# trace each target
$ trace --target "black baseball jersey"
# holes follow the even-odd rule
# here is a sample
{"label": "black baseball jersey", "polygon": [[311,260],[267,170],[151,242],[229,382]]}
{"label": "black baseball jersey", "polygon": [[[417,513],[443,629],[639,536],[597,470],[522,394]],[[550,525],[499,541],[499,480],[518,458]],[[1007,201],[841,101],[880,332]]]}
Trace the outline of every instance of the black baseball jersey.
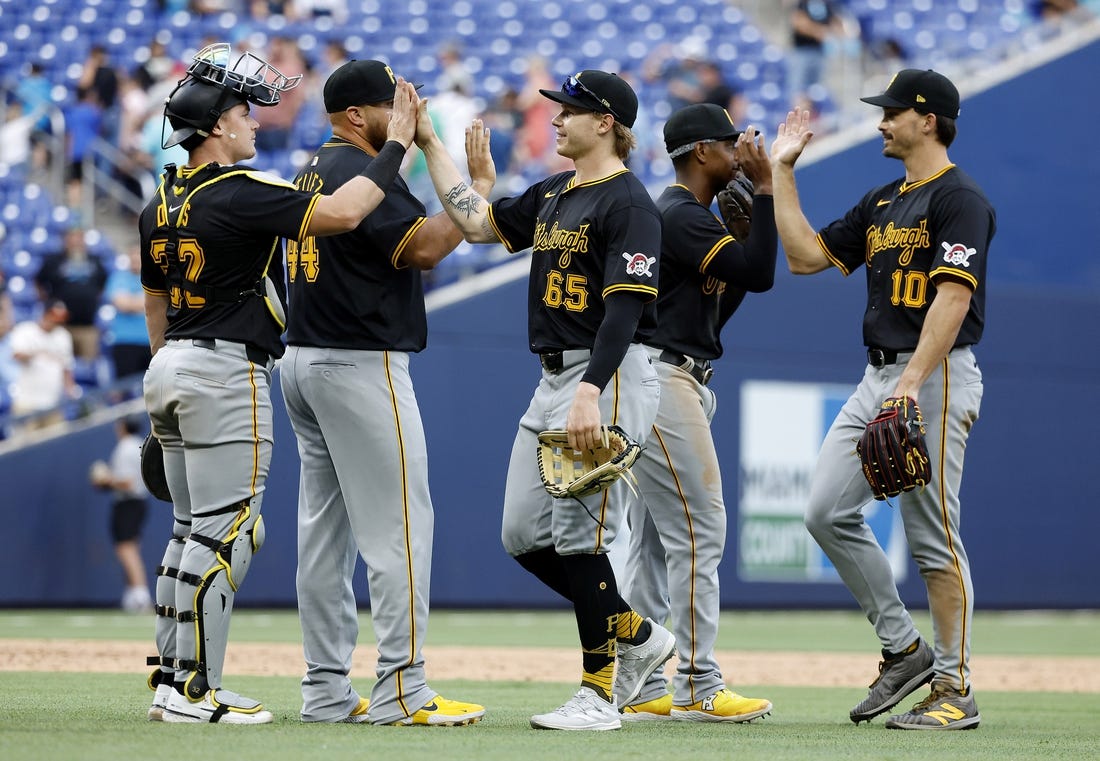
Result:
{"label": "black baseball jersey", "polygon": [[605,178],[576,186],[574,171],[556,174],[536,183],[518,196],[493,202],[489,210],[490,224],[510,252],[532,247],[532,263],[529,290],[529,345],[532,352],[539,353],[571,349],[591,349],[604,316],[604,298],[614,293],[629,292],[640,294],[646,301],[633,341],[644,342],[651,337],[656,325],[654,301],[657,294],[661,228],[658,212],[643,184],[627,169]]}
{"label": "black baseball jersey", "polygon": [[[735,240],[711,210],[701,204],[685,185],[675,184],[666,188],[656,202],[662,220],[661,269],[661,285],[656,304],[659,321],[650,344],[697,359],[716,359],[724,354],[719,333],[749,291],[744,285],[758,282],[771,283],[774,277],[776,247],[773,239],[771,246],[743,244]],[[714,274],[718,257],[725,259],[732,277],[725,281]],[[764,212],[765,205],[770,209],[770,196],[767,202],[760,200],[761,224],[774,224],[774,214]]]}
{"label": "black baseball jersey", "polygon": [[951,164],[930,178],[910,184],[901,179],[870,191],[848,214],[819,231],[817,241],[827,258],[847,276],[862,264],[867,266],[868,302],[863,324],[863,336],[866,346],[897,350],[913,350],[917,345],[927,311],[935,295],[937,279],[949,279],[966,284],[973,292],[969,309],[954,343],[955,347],[975,344],[981,339],[984,322],[985,274],[989,246],[995,232],[995,212],[978,185],[961,170]]}
{"label": "black baseball jersey", "polygon": [[[426,220],[425,207],[410,192],[400,176],[389,187],[381,204],[351,232],[322,238],[310,237],[298,242],[288,242],[287,253],[290,307],[287,340],[292,345],[334,348],[418,352],[426,346],[427,326],[420,270],[405,266],[400,258],[409,241]],[[373,157],[356,145],[340,138],[333,138],[321,146],[295,180],[298,187],[309,192],[330,193],[367,168]]]}
{"label": "black baseball jersey", "polygon": [[298,191],[285,179],[244,166],[208,164],[194,169],[181,168],[176,175],[168,174],[170,187],[163,180],[155,197],[146,205],[139,218],[142,259],[141,280],[145,292],[169,296],[167,339],[199,338],[220,339],[251,344],[276,357],[283,355],[282,326],[275,320],[262,295],[264,274],[271,278],[280,299],[285,302],[285,284],[281,263],[283,238],[300,238],[308,226],[318,195]]}

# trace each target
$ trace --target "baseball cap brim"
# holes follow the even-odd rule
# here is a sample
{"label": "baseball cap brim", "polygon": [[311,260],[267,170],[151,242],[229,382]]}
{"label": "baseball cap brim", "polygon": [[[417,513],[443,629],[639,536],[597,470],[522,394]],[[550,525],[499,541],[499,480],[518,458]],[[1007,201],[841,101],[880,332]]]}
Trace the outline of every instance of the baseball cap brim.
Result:
{"label": "baseball cap brim", "polygon": [[579,98],[571,96],[557,90],[540,89],[539,92],[547,98],[556,102],[573,106],[580,109],[611,114],[610,110],[605,106],[596,102],[595,97],[591,100],[583,100]]}
{"label": "baseball cap brim", "polygon": [[912,105],[884,94],[859,98],[861,101],[869,104],[886,108],[895,108],[910,109]]}

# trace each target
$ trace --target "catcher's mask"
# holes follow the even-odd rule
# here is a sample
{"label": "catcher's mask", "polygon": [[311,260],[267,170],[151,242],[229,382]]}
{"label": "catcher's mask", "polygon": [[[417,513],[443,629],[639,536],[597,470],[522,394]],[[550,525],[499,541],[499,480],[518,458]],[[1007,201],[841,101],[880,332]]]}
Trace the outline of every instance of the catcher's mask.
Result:
{"label": "catcher's mask", "polygon": [[[222,113],[236,105],[248,102],[263,107],[277,105],[282,93],[294,88],[301,82],[302,75],[287,77],[262,59],[251,53],[244,53],[231,63],[231,51],[229,43],[215,43],[205,47],[196,54],[184,77],[165,101],[164,118],[175,130],[161,143],[164,149],[183,143],[185,148],[192,149],[208,136]],[[197,135],[200,139],[190,139]]]}

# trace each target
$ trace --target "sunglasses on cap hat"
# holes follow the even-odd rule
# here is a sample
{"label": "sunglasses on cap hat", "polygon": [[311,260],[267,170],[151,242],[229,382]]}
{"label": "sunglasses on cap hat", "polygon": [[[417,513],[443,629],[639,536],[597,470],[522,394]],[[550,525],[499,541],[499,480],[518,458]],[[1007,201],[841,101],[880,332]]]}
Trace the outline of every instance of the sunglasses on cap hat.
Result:
{"label": "sunglasses on cap hat", "polygon": [[612,116],[621,121],[621,118],[605,99],[595,94],[578,79],[574,76],[569,76],[562,86],[562,92],[571,97],[579,97],[586,96],[603,105]]}

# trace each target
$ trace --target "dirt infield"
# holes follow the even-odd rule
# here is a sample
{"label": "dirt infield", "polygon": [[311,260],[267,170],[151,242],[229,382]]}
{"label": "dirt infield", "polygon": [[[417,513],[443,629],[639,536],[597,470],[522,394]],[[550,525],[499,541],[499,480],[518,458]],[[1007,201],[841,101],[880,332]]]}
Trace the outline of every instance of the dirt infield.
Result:
{"label": "dirt infield", "polygon": [[[729,682],[734,685],[865,687],[874,675],[875,662],[866,655],[827,653],[719,651],[717,657]],[[474,679],[494,681],[569,681],[580,666],[576,650],[564,648],[490,648],[443,646],[424,649],[429,677],[435,679]],[[0,644],[0,671],[59,671],[145,674],[150,645],[141,642],[62,639],[1,639]],[[979,690],[1022,691],[1100,692],[1100,657],[1062,657],[974,656],[971,663],[973,682]],[[237,674],[299,677],[304,670],[300,645],[229,643],[225,671]],[[353,674],[372,675],[377,652],[365,646],[357,651],[353,663]],[[675,669],[675,657],[668,665],[669,674]]]}

